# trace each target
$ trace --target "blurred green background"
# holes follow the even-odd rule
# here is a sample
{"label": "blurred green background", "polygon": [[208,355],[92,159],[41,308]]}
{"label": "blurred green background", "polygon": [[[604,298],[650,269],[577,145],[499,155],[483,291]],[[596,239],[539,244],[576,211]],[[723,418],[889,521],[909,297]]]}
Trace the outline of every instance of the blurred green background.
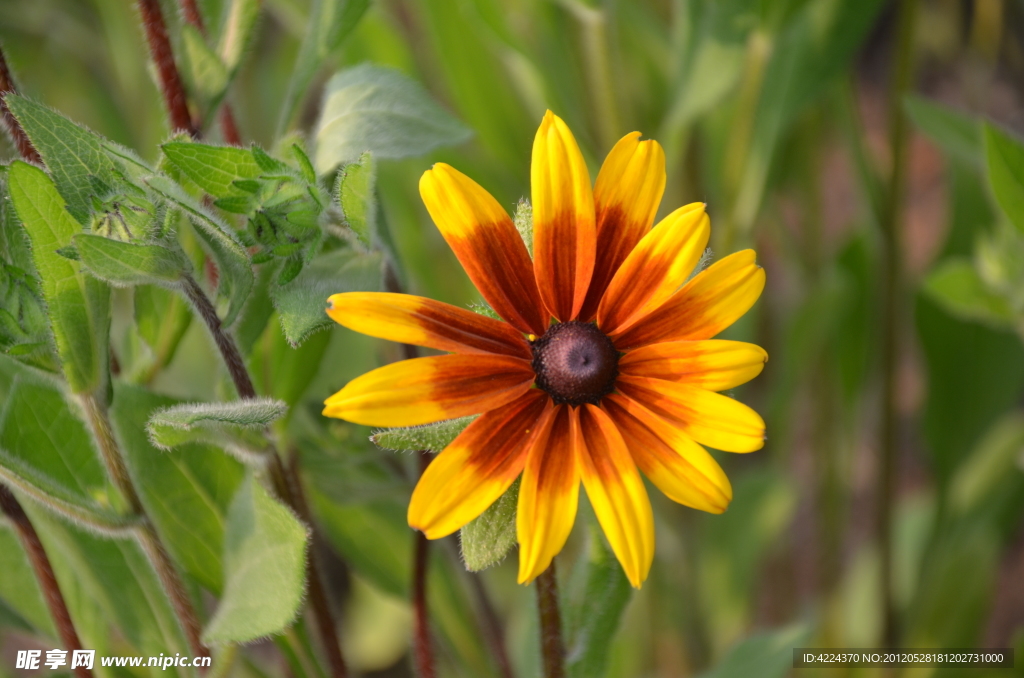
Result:
{"label": "blurred green background", "polygon": [[[588,555],[595,548],[584,513],[559,564],[570,653],[586,615],[601,613],[602,596],[626,604],[620,620],[613,612],[610,651],[595,676],[670,678],[685,676],[882,675],[880,671],[790,669],[792,646],[873,647],[890,640],[916,647],[1016,647],[1024,667],[1024,157],[1015,133],[1024,132],[1024,2],[1017,0],[918,0],[908,36],[900,37],[900,4],[875,0],[374,0],[349,36],[326,49],[291,124],[314,148],[324,83],[336,70],[366,62],[395,68],[415,80],[474,133],[467,143],[377,165],[379,202],[409,291],[463,306],[477,300],[476,293],[424,210],[417,191],[418,176],[435,161],[447,161],[482,184],[510,209],[528,193],[532,137],[546,107],[568,121],[595,176],[605,153],[620,136],[635,129],[665,146],[669,179],[660,214],[694,200],[708,203],[714,256],[753,246],[769,280],[759,304],[726,336],[757,342],[771,355],[763,375],[735,393],[766,417],[769,443],[755,455],[717,455],[734,482],[735,500],[723,516],[700,515],[653,492],[658,548],[650,579],[640,591],[586,587]],[[372,447],[368,430],[319,418],[320,402],[354,376],[398,357],[397,348],[335,327],[292,351],[272,321],[243,343],[260,389],[294,405],[282,435],[299,447],[317,522],[328,539],[320,546],[350,663],[365,676],[408,676],[411,614],[407,601],[412,532],[404,525],[410,458]],[[169,131],[134,4],[125,0],[0,0],[0,40],[22,92],[155,162]],[[504,639],[518,677],[539,675],[533,589],[515,585],[515,554],[478,576],[463,571],[454,536],[433,551],[431,591],[443,676],[498,675],[481,633],[471,577],[481,576],[504,623]],[[252,43],[227,94],[244,141],[279,149],[280,116],[310,12],[333,0],[265,0]],[[106,565],[80,561],[64,546],[57,548],[62,584],[77,568],[99,568],[71,591],[91,642],[122,654],[162,652],[159,614],[144,612],[146,593],[111,595]],[[13,676],[16,649],[52,646],[53,631],[13,534],[0,523],[0,675]],[[200,323],[191,323],[171,362],[148,382],[154,391],[175,398],[218,399],[225,380]],[[244,646],[235,675],[297,677],[272,642]],[[132,355],[131,298],[115,293],[114,351]],[[219,35],[230,1],[199,0],[211,36]],[[1020,675],[1023,670],[917,670],[905,675]],[[54,546],[72,529],[36,511]],[[162,2],[176,46],[181,23],[176,2]],[[17,369],[3,363],[0,396],[8,400]],[[888,461],[896,471],[887,494],[882,470]],[[210,604],[217,584],[196,580]],[[219,127],[210,123],[205,140],[219,143]],[[909,69],[906,84],[894,76],[902,62]],[[0,158],[17,155],[4,138]],[[886,637],[886,606],[894,621]],[[879,547],[888,531],[892,551]]]}

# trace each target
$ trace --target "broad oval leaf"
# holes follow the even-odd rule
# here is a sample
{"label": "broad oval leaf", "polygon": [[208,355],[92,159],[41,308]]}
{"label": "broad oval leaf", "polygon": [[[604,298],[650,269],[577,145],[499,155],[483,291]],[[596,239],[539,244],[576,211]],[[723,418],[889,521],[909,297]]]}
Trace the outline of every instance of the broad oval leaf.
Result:
{"label": "broad oval leaf", "polygon": [[984,130],[985,148],[989,181],[997,201],[1006,215],[1018,230],[1024,232],[1024,144],[992,125],[986,124]]}
{"label": "broad oval leaf", "polygon": [[324,174],[339,164],[356,161],[366,150],[381,158],[398,158],[421,155],[437,147],[461,143],[471,137],[471,130],[438,105],[421,85],[396,70],[364,64],[335,74],[327,85],[320,119],[316,127],[316,170]]}
{"label": "broad oval leaf", "polygon": [[203,633],[204,642],[212,644],[250,641],[276,633],[291,624],[299,611],[305,587],[305,563],[308,531],[292,512],[272,498],[250,474],[240,487],[230,507],[226,531],[224,560],[225,580],[224,594],[215,613]]}
{"label": "broad oval leaf", "polygon": [[175,286],[191,268],[186,258],[175,251],[159,245],[146,245],[124,242],[97,235],[81,233],[72,238],[82,265],[97,278],[116,286],[130,286],[148,284]]}
{"label": "broad oval leaf", "polygon": [[517,542],[516,520],[520,481],[518,477],[504,494],[482,514],[461,529],[460,534],[461,553],[467,569],[474,572],[483,570],[502,561],[507,554]]}

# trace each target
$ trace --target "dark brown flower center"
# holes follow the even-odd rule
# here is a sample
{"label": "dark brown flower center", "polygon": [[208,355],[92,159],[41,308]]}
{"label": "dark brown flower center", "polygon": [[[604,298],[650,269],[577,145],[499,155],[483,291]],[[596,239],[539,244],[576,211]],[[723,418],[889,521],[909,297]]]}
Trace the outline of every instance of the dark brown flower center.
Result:
{"label": "dark brown flower center", "polygon": [[536,385],[551,395],[556,403],[578,406],[585,403],[598,404],[601,398],[613,391],[618,371],[619,354],[609,337],[600,331],[595,324],[576,321],[553,324],[544,335],[531,343],[533,354],[533,365],[536,375]]}

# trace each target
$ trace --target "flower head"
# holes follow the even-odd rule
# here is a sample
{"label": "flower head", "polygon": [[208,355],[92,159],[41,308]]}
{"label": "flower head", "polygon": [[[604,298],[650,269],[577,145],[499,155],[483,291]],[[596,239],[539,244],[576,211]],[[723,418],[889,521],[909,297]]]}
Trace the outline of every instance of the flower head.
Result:
{"label": "flower head", "polygon": [[768,357],[761,348],[747,343],[710,339],[741,317],[761,295],[765,277],[750,249],[728,256],[689,279],[708,243],[710,223],[701,202],[678,208],[651,229],[666,182],[662,147],[631,132],[612,148],[593,187],[576,141],[563,121],[548,111],[535,138],[531,170],[534,235],[533,260],[505,209],[479,184],[442,162],[421,177],[420,192],[431,216],[478,290],[502,321],[418,296],[383,293],[348,293],[331,296],[328,314],[339,323],[364,334],[451,352],[394,363],[357,377],[325,402],[324,414],[372,426],[408,426],[481,414],[429,465],[414,491],[408,511],[409,524],[433,539],[451,534],[481,514],[522,475],[517,511],[520,583],[528,582],[544,571],[563,546],[575,521],[581,480],[607,538],[632,585],[639,586],[647,577],[654,553],[653,515],[641,472],[672,500],[702,510],[720,514],[733,497],[729,479],[703,445],[730,452],[750,452],[763,447],[764,422],[752,409],[720,393],[756,377]]}

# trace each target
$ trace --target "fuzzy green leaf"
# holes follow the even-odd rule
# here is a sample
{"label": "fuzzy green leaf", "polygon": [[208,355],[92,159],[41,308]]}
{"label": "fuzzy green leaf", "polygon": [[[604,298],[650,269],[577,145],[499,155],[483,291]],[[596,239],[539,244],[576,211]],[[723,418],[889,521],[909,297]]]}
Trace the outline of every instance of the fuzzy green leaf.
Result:
{"label": "fuzzy green leaf", "polygon": [[531,256],[533,256],[533,216],[531,203],[526,198],[521,198],[517,204],[514,219],[514,224]]}
{"label": "fuzzy green leaf", "polygon": [[150,285],[141,285],[134,289],[134,313],[135,323],[140,335],[152,352],[152,362],[144,368],[151,374],[170,363],[191,322],[192,314],[188,304],[179,294],[161,287]]}
{"label": "fuzzy green leaf", "polygon": [[57,250],[68,245],[81,228],[65,208],[65,202],[49,177],[40,169],[20,161],[12,164],[8,174],[8,186],[15,209],[32,243],[35,267],[41,279],[43,296],[48,306],[52,329],[66,379],[74,392],[102,392],[108,382],[109,289],[105,283],[80,274],[78,264],[57,254]]}
{"label": "fuzzy green leaf", "polygon": [[362,243],[368,247],[372,246],[376,236],[376,215],[377,209],[375,188],[376,176],[372,154],[367,152],[362,154],[357,162],[346,164],[338,173],[336,187],[336,196],[347,224],[358,237]]}
{"label": "fuzzy green leaf", "polygon": [[379,291],[381,287],[382,258],[380,253],[358,254],[350,250],[342,249],[322,255],[312,260],[293,281],[283,286],[275,287],[271,293],[274,306],[279,312],[281,324],[287,339],[293,346],[298,346],[312,333],[330,326],[332,322],[325,312],[326,300],[333,294],[354,291]]}
{"label": "fuzzy green leaf", "polygon": [[287,413],[287,406],[284,402],[267,398],[260,398],[220,403],[189,403],[176,405],[155,411],[146,426],[152,444],[160,449],[167,450],[192,442],[210,443],[222,447],[245,462],[259,461],[261,456],[270,450],[268,443],[262,435],[262,429]]}
{"label": "fuzzy green leaf", "polygon": [[379,158],[399,158],[421,155],[437,147],[462,143],[472,135],[471,130],[436,103],[421,85],[396,70],[365,64],[339,72],[327,83],[321,116],[315,128],[317,149],[315,166],[320,173],[327,172],[339,164],[356,161],[367,150]]}
{"label": "fuzzy green leaf", "polygon": [[353,30],[369,6],[369,0],[313,0],[310,10],[307,27],[284,99],[278,125],[278,136],[283,135],[291,123],[301,99],[305,96],[306,91],[323,62],[329,54],[339,47],[342,42]]}
{"label": "fuzzy green leaf", "polygon": [[259,176],[262,172],[251,151],[235,147],[183,142],[170,142],[162,145],[163,153],[169,162],[202,189],[216,198],[225,198],[245,195],[244,191],[233,185],[236,180],[250,180]]}
{"label": "fuzzy green leaf", "polygon": [[986,124],[984,128],[985,151],[990,185],[998,203],[1006,215],[1018,230],[1024,232],[1024,145],[1018,140],[992,125]]}
{"label": "fuzzy green leaf", "polygon": [[613,639],[618,628],[622,614],[632,595],[632,590],[622,568],[596,528],[592,528],[590,535],[589,555],[585,563],[581,563],[573,578],[582,579],[582,586],[577,586],[565,602],[567,633],[567,674],[574,678],[599,678],[605,674]]}
{"label": "fuzzy green leaf", "polygon": [[962,319],[984,322],[997,327],[1009,327],[1015,322],[1015,314],[1005,299],[987,288],[971,261],[961,258],[950,258],[939,265],[927,276],[922,289],[943,306],[948,312]]}
{"label": "fuzzy green leaf", "polygon": [[166,177],[160,176],[153,176],[147,179],[147,183],[161,195],[183,209],[195,225],[198,234],[209,249],[218,266],[221,278],[221,287],[231,302],[223,320],[224,325],[230,326],[244,305],[254,282],[254,277],[249,257],[234,231],[226,224],[212,215],[193,198],[186,193],[175,183]]}
{"label": "fuzzy green leaf", "polygon": [[40,632],[52,638],[57,638],[54,626],[30,562],[13,529],[0,523],[0,572],[5,573],[0,579],[0,600]]}
{"label": "fuzzy green leaf", "polygon": [[428,424],[420,426],[394,428],[377,431],[370,439],[381,448],[397,451],[416,451],[427,450],[439,452],[449,445],[471,422],[475,417],[470,416]]}
{"label": "fuzzy green leaf", "polygon": [[11,110],[42,157],[53,178],[58,190],[67,203],[67,209],[78,222],[85,224],[91,211],[91,196],[96,193],[94,178],[108,184],[112,183],[115,164],[104,148],[104,140],[93,132],[73,122],[49,108],[16,94],[9,94],[4,98]]}
{"label": "fuzzy green leaf", "polygon": [[91,437],[80,420],[72,413],[62,394],[50,387],[26,381],[18,381],[8,394],[0,425],[0,477],[53,512],[89,530],[109,535],[123,533],[132,521],[118,515],[111,505],[113,494],[97,457],[90,444]]}
{"label": "fuzzy green leaf", "polygon": [[308,536],[306,527],[286,508],[270,497],[260,484],[249,476],[240,487],[229,510],[225,542],[224,565],[226,580],[223,594],[216,612],[204,631],[203,640],[208,643],[247,642],[279,632],[293,621],[301,605],[305,584],[305,561]]}
{"label": "fuzzy green leaf", "polygon": [[149,517],[153,521],[175,559],[206,588],[219,595],[223,583],[222,558],[226,516],[233,496],[244,476],[244,468],[236,461],[207,447],[188,445],[177,449],[171,454],[163,453],[152,446],[146,435],[146,424],[154,412],[175,404],[172,399],[154,394],[138,386],[118,385],[111,410],[111,418]]}
{"label": "fuzzy green leaf", "polygon": [[518,477],[505,493],[482,514],[460,530],[460,540],[462,556],[467,569],[474,572],[486,569],[500,562],[517,542],[516,517],[520,481]]}
{"label": "fuzzy green leaf", "polygon": [[191,268],[186,258],[173,250],[157,245],[143,245],[124,242],[96,235],[80,233],[72,238],[78,253],[81,264],[94,276],[115,286],[130,286],[148,284],[175,286]]}

